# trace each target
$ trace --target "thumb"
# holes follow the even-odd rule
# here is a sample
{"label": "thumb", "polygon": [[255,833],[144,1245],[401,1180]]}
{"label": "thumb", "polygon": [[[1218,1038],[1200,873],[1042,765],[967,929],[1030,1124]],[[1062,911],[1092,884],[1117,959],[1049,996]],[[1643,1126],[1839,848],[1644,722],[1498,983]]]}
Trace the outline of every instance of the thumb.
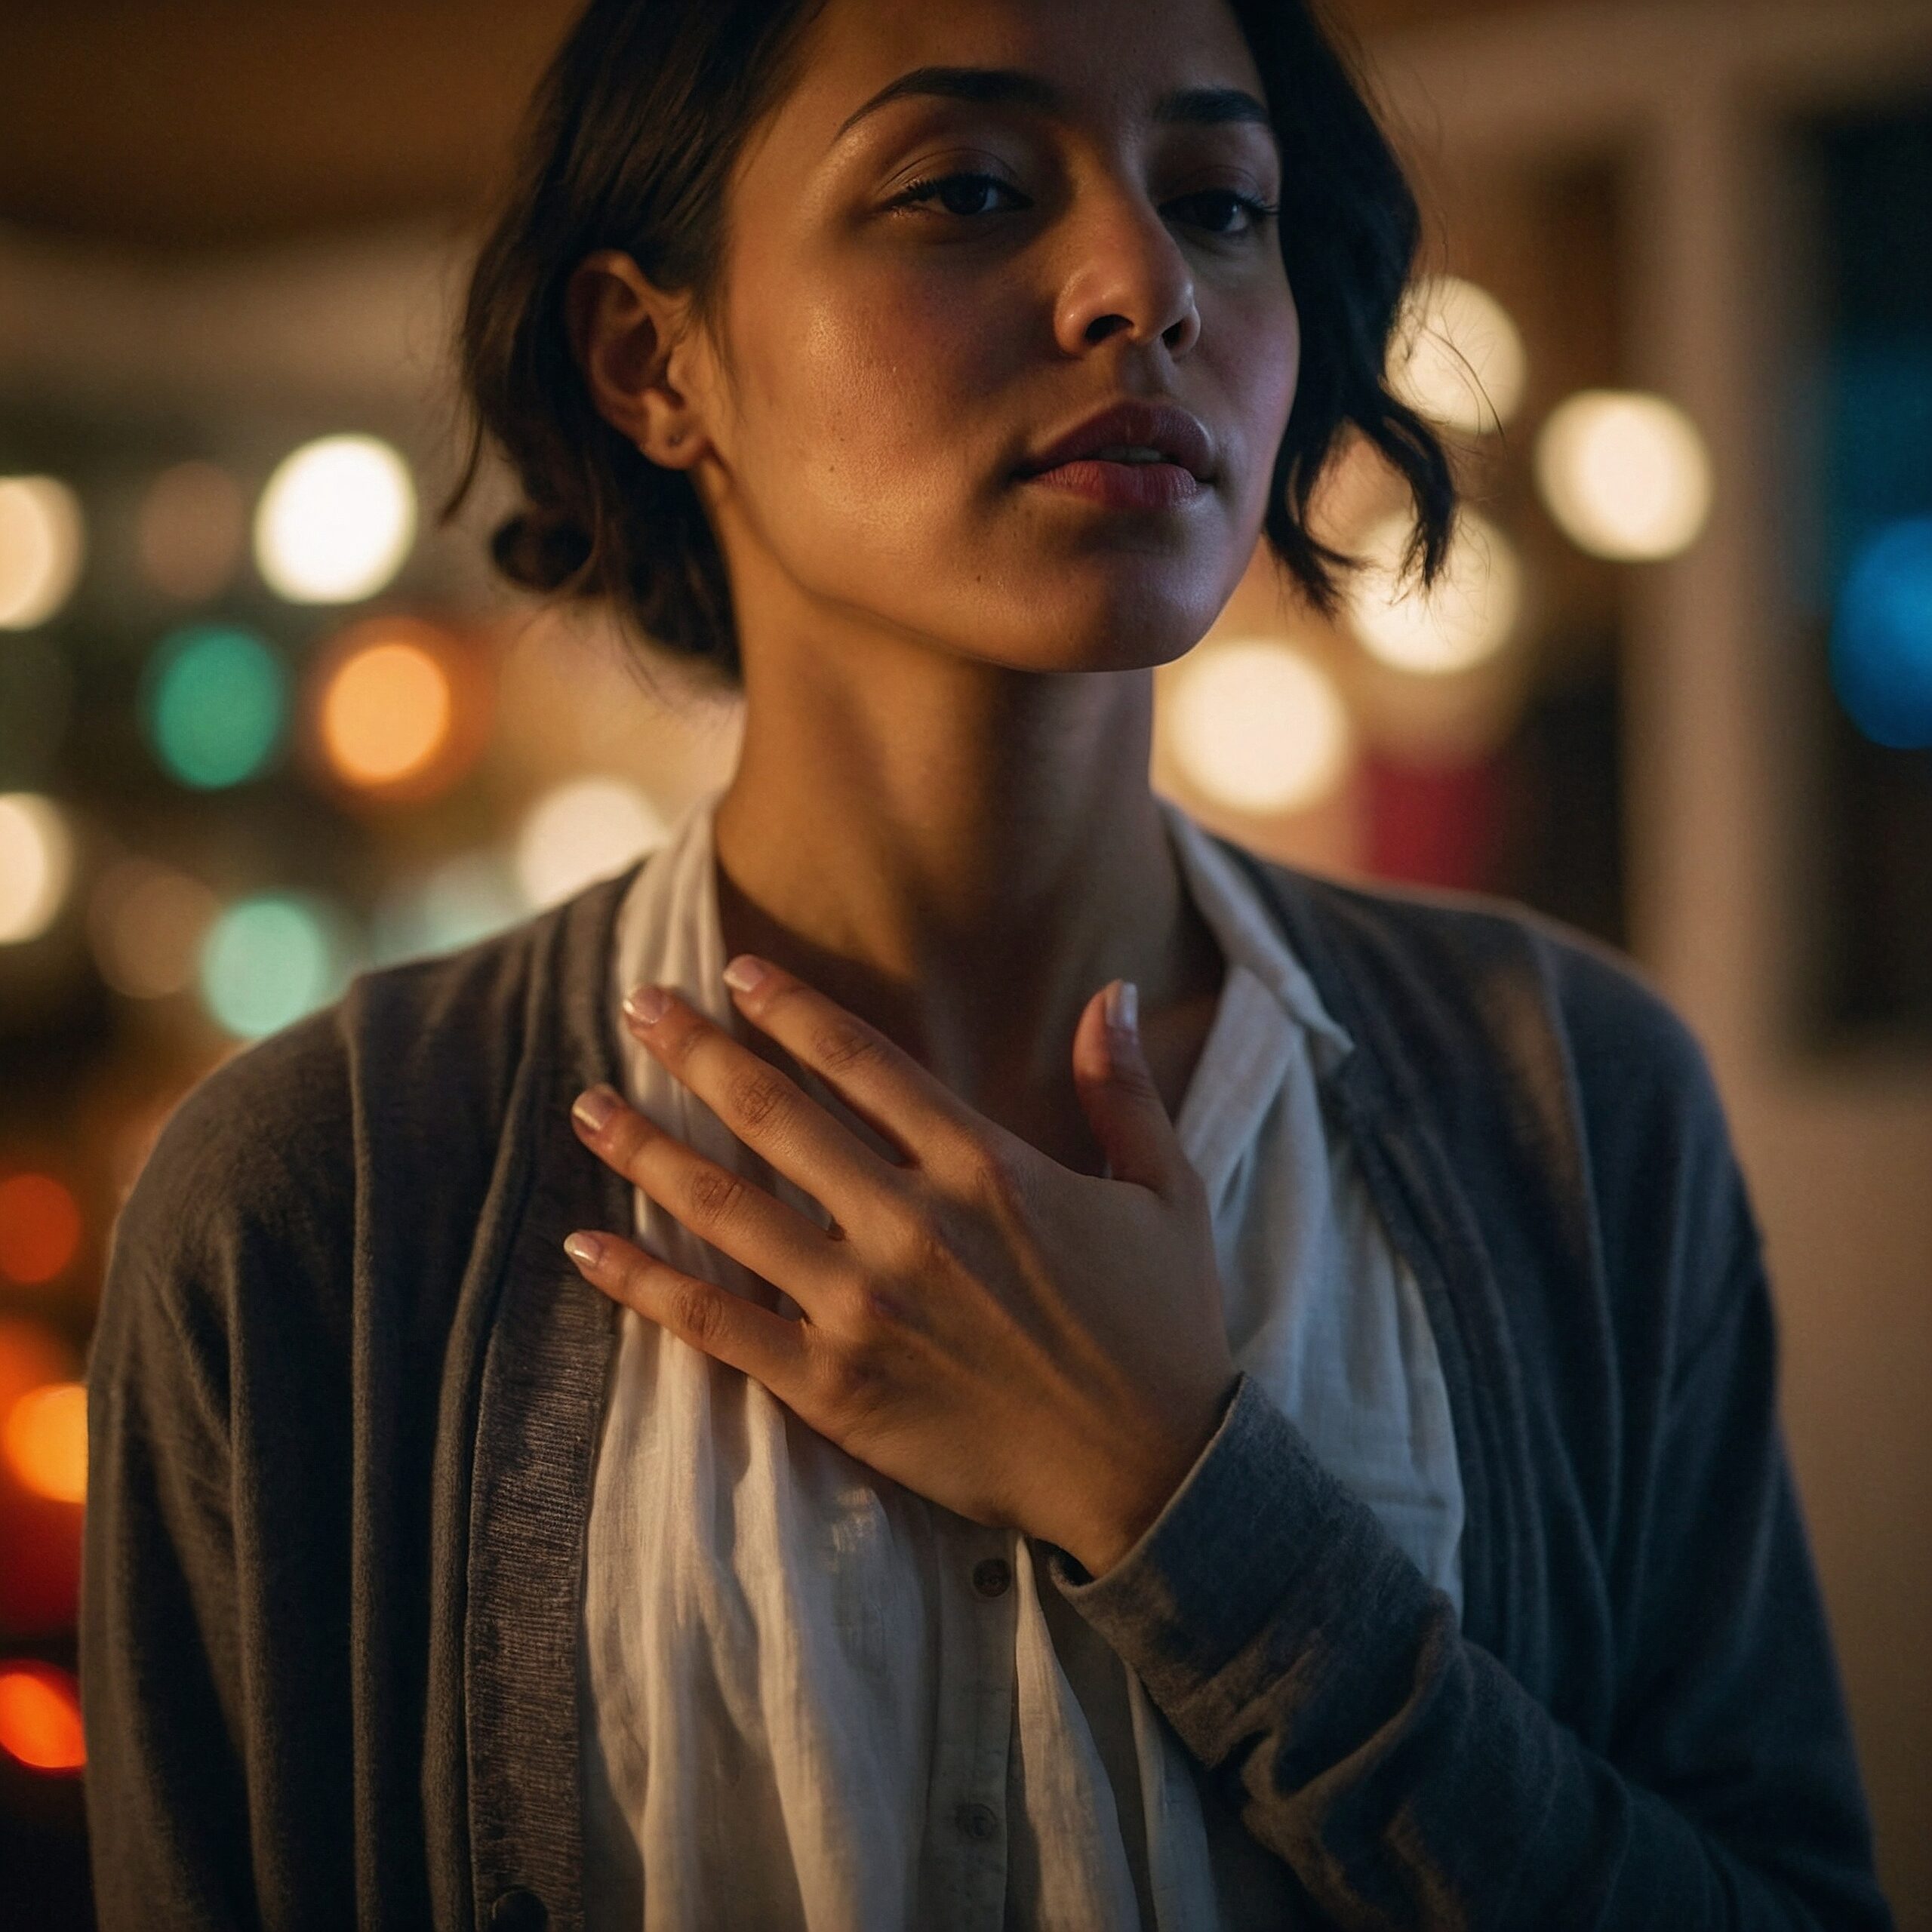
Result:
{"label": "thumb", "polygon": [[1146,1060],[1137,1026],[1137,990],[1131,981],[1115,980],[1090,999],[1075,1032],[1073,1061],[1076,1088],[1094,1136],[1107,1160],[1112,1179],[1137,1183],[1165,1196],[1171,1195],[1186,1158]]}

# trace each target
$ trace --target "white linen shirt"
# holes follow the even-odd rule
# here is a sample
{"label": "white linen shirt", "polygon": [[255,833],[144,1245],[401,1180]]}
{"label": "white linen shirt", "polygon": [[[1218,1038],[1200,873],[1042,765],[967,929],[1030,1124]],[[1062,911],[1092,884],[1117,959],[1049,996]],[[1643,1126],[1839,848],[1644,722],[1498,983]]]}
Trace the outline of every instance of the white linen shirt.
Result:
{"label": "white linen shirt", "polygon": [[[592,1932],[998,1932],[1003,1926],[1185,1932],[1293,1924],[1299,1889],[1180,1743],[1140,1683],[1062,1596],[1028,1537],[978,1526],[869,1469],[800,1422],[765,1389],[625,1309],[594,1479],[579,1658],[586,1811],[586,1921]],[[1345,1138],[1326,1129],[1315,1075],[1351,1048],[1241,872],[1178,805],[1159,800],[1186,885],[1229,962],[1217,1012],[1176,1124],[1210,1195],[1230,1349],[1460,1611],[1463,1501],[1446,1392],[1420,1293],[1376,1217]],[[666,983],[741,1038],[749,1035],[722,983],[710,792],[687,808],[626,898],[612,960],[612,998],[645,980]],[[764,1162],[626,1035],[627,1096],[649,1118],[825,1226],[826,1211]],[[743,1292],[752,1278],[635,1189],[637,1241],[688,1272]],[[811,1075],[806,1091],[869,1146],[891,1151]]]}

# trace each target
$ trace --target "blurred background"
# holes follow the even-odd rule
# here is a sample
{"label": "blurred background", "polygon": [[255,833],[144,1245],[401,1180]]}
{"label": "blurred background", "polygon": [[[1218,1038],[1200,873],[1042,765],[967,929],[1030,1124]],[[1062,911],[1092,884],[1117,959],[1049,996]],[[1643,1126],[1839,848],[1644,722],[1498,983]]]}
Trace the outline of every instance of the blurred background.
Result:
{"label": "blurred background", "polygon": [[[1395,573],[1401,500],[1374,463],[1350,457],[1321,506],[1331,534],[1379,560],[1334,626],[1283,607],[1260,561],[1208,639],[1158,676],[1155,783],[1220,831],[1313,869],[1510,894],[1627,949],[1687,1017],[1711,1053],[1767,1233],[1783,1329],[1783,1404],[1900,1924],[1932,1927],[1932,3],[1870,0],[1576,5],[1507,0],[1351,0],[1334,10],[1361,38],[1423,196],[1429,241],[1392,374],[1454,438],[1472,507],[1449,584],[1425,604]],[[639,675],[617,638],[501,592],[481,561],[501,478],[454,528],[435,521],[460,448],[445,346],[463,255],[531,83],[571,10],[552,0],[75,0],[0,15],[0,1923],[89,1925],[73,1626],[86,1435],[82,1374],[112,1219],[169,1107],[223,1057],[336,995],[356,971],[477,938],[626,863],[732,768],[739,724],[731,702]]]}

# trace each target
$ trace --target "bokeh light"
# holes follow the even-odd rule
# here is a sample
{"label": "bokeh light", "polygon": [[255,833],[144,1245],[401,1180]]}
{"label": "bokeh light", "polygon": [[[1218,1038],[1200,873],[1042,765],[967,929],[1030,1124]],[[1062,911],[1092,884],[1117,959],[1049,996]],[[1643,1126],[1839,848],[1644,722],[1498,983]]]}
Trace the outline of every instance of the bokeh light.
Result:
{"label": "bokeh light", "polygon": [[399,638],[371,642],[344,657],[330,678],[321,703],[321,728],[325,752],[338,776],[354,786],[374,787],[393,784],[419,774],[434,760],[449,737],[453,717],[452,693],[448,675],[434,655],[417,642]]}
{"label": "bokeh light", "polygon": [[200,881],[174,868],[135,857],[119,860],[103,873],[90,896],[87,912],[89,936],[98,969],[106,984],[131,998],[158,998],[183,992],[195,980],[200,945],[220,908],[214,894]]}
{"label": "bokeh light", "polygon": [[597,776],[567,782],[543,795],[526,812],[516,839],[515,867],[519,884],[533,906],[546,907],[568,898],[593,881],[619,870],[664,839],[668,829],[658,811],[638,788],[620,778]]}
{"label": "bokeh light", "polygon": [[1421,414],[1448,427],[1475,434],[1508,423],[1520,405],[1528,373],[1527,353],[1521,333],[1502,304],[1480,287],[1462,278],[1446,275],[1421,278],[1412,288],[1394,333],[1388,364],[1388,382],[1396,394]]}
{"label": "bokeh light", "polygon": [[1478,513],[1466,508],[1460,512],[1444,571],[1432,592],[1423,592],[1419,571],[1404,569],[1404,557],[1414,529],[1410,518],[1397,513],[1374,525],[1359,546],[1365,566],[1350,584],[1346,615],[1352,630],[1371,655],[1395,669],[1423,675],[1444,675],[1469,669],[1503,647],[1516,624],[1521,604],[1521,570],[1513,547],[1501,532]]}
{"label": "bokeh light", "polygon": [[72,875],[73,842],[63,814],[52,800],[38,794],[18,792],[0,794],[0,943],[22,943],[38,937],[51,925],[65,901]]}
{"label": "bokeh light", "polygon": [[87,1389],[82,1383],[64,1381],[48,1383],[19,1395],[0,1420],[0,1451],[15,1479],[29,1493],[59,1503],[85,1504],[87,1476]]}
{"label": "bokeh light", "polygon": [[136,544],[141,569],[150,583],[165,595],[184,601],[200,601],[217,596],[232,581],[241,561],[247,538],[247,506],[241,487],[228,472],[212,463],[194,459],[172,466],[155,478],[143,497],[137,514]]}
{"label": "bokeh light", "polygon": [[1866,737],[1882,746],[1903,750],[1932,746],[1932,518],[1914,518],[1890,524],[1868,540],[1855,555],[1838,600],[1829,648],[1834,687],[1845,709]]}
{"label": "bokeh light", "polygon": [[202,946],[198,968],[204,1004],[218,1024],[239,1038],[255,1039],[291,1023],[337,996],[349,971],[343,921],[331,908],[306,894],[270,892],[248,897],[226,907],[218,915]]}
{"label": "bokeh light", "polygon": [[1252,814],[1283,813],[1308,808],[1332,792],[1348,771],[1354,738],[1348,711],[1331,678],[1304,653],[1280,639],[1231,639],[1202,646],[1180,668],[1172,687],[1169,728],[1174,752],[1190,784],[1220,804]]}
{"label": "bokeh light", "polygon": [[72,1773],[82,1769],[85,1761],[85,1737],[76,1683],[69,1672],[38,1660],[17,1659],[0,1663],[0,1748],[20,1764],[44,1773]]}
{"label": "bokeh light", "polygon": [[526,812],[516,838],[516,879],[532,906],[550,906],[623,867],[665,838],[665,819],[635,784],[603,776],[599,779],[573,779],[546,793]]}
{"label": "bokeh light", "polygon": [[1694,542],[1708,518],[1712,494],[1712,469],[1701,435],[1684,411],[1662,397],[1638,392],[1589,390],[1572,395],[1552,412],[1538,435],[1533,460],[1537,488],[1553,518],[1579,547],[1593,555],[1620,561],[1656,560],[1677,555]]}
{"label": "bokeh light", "polygon": [[14,1174],[0,1181],[0,1275],[17,1284],[34,1285],[52,1281],[66,1270],[78,1250],[83,1229],[80,1209],[71,1190],[52,1175],[32,1171]]}
{"label": "bokeh light", "polygon": [[143,712],[155,754],[172,777],[198,789],[221,789],[243,782],[264,771],[283,738],[289,709],[289,678],[281,660],[268,644],[251,632],[233,626],[198,625],[172,633],[158,645],[144,678]]}
{"label": "bokeh light", "polygon": [[14,1402],[30,1389],[53,1382],[71,1379],[78,1367],[67,1343],[42,1323],[20,1316],[0,1316],[0,1417],[10,1411]]}
{"label": "bokeh light", "polygon": [[0,478],[0,629],[25,629],[47,621],[65,605],[78,580],[84,550],[84,521],[78,499],[67,485],[52,476],[31,475]]}
{"label": "bokeh light", "polygon": [[297,449],[275,471],[263,494],[255,518],[254,540],[258,568],[270,587],[289,601],[318,604],[349,602],[372,595],[388,584],[401,567],[414,540],[417,517],[415,490],[408,465],[394,448],[373,436],[345,435],[324,438]]}
{"label": "bokeh light", "polygon": [[379,965],[452,951],[491,936],[528,915],[532,909],[506,856],[485,849],[460,855],[435,868],[425,877],[403,881],[386,894],[374,912],[371,952]]}

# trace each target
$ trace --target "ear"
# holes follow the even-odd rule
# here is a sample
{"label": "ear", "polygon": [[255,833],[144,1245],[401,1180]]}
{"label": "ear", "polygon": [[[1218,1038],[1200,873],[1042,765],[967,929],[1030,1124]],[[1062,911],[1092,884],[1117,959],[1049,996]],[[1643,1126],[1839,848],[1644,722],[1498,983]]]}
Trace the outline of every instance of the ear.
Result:
{"label": "ear", "polygon": [[572,272],[565,294],[565,317],[571,349],[598,411],[649,459],[667,468],[688,468],[694,462],[705,441],[691,399],[672,379],[669,364],[688,314],[688,297],[667,294],[651,284],[629,254],[605,249],[586,257]]}

